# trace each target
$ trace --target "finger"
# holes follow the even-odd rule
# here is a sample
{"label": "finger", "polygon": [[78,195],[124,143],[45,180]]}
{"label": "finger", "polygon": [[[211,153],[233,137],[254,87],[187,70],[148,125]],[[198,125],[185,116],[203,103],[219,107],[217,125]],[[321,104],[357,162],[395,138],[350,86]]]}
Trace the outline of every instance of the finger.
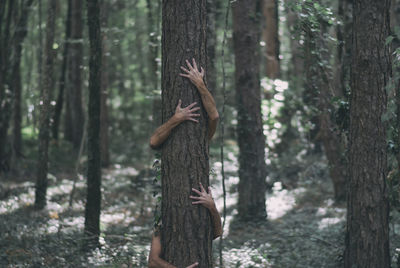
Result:
{"label": "finger", "polygon": [[200,183],[201,192],[203,193],[206,192],[202,184]]}
{"label": "finger", "polygon": [[198,117],[201,115],[199,114],[190,114],[187,116],[192,117]]}
{"label": "finger", "polygon": [[180,108],[181,106],[181,104],[182,102],[180,98],[178,102],[177,108]]}
{"label": "finger", "polygon": [[195,263],[187,267],[188,268],[193,268],[198,266],[198,262]]}
{"label": "finger", "polygon": [[193,70],[193,68],[189,61],[187,60],[186,59],[186,63],[190,70]]}
{"label": "finger", "polygon": [[192,188],[192,191],[200,195],[201,195],[201,192],[194,188]]}
{"label": "finger", "polygon": [[187,109],[191,109],[193,106],[197,104],[197,102],[195,102],[191,104],[186,107]]}
{"label": "finger", "polygon": [[193,64],[195,70],[198,70],[197,64],[194,58],[192,58]]}
{"label": "finger", "polygon": [[187,119],[196,123],[199,123],[199,121],[195,119],[191,118]]}
{"label": "finger", "polygon": [[211,198],[212,198],[212,194],[211,187],[209,185],[208,190],[210,192],[208,192]]}
{"label": "finger", "polygon": [[184,71],[188,73],[190,73],[190,71],[184,67],[183,66],[179,67]]}
{"label": "finger", "polygon": [[189,110],[189,112],[194,112],[200,110],[200,107],[196,107],[194,108]]}
{"label": "finger", "polygon": [[201,200],[202,200],[202,197],[198,196],[191,196],[193,195],[189,196],[190,199]]}
{"label": "finger", "polygon": [[202,66],[201,69],[201,75],[204,76],[204,70]]}
{"label": "finger", "polygon": [[194,205],[199,204],[203,204],[206,202],[202,201],[196,201],[191,203]]}
{"label": "finger", "polygon": [[178,74],[183,77],[185,77],[190,78],[190,75],[184,74],[180,74],[182,73]]}

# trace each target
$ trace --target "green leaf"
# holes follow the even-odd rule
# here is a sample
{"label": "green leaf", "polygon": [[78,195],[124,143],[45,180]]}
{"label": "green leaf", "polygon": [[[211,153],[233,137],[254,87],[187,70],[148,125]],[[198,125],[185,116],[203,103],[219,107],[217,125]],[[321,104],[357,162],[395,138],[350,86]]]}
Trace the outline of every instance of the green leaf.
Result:
{"label": "green leaf", "polygon": [[388,36],[385,42],[385,45],[388,45],[393,41],[394,37],[395,36]]}

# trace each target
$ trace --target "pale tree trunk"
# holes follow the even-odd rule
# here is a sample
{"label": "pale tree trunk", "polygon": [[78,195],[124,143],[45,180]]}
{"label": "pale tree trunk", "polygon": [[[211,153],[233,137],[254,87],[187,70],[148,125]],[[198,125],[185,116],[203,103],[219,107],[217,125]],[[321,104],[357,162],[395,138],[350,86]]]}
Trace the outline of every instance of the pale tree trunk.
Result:
{"label": "pale tree trunk", "polygon": [[274,79],[278,78],[280,75],[279,50],[279,38],[278,27],[279,23],[278,12],[278,0],[262,0],[263,7],[264,25],[262,33],[262,38],[265,43],[266,67],[266,74],[268,78]]}
{"label": "pale tree trunk", "polygon": [[[199,261],[199,268],[207,268],[212,267],[212,230],[209,213],[205,207],[192,205],[190,200],[191,188],[198,188],[200,181],[206,188],[209,184],[209,149],[207,129],[207,114],[202,107],[200,122],[196,124],[188,121],[184,122],[174,129],[171,135],[162,146],[162,222],[161,239],[163,252],[162,257],[170,263],[178,267],[184,267]],[[181,66],[185,65],[185,59],[195,58],[199,66],[206,66],[207,55],[206,50],[206,0],[193,1],[163,0],[162,29],[162,118],[165,123],[173,114],[180,98],[184,107],[193,102],[201,103],[201,99],[194,85],[187,79],[179,76]]]}
{"label": "pale tree trunk", "polygon": [[261,2],[255,1],[238,0],[232,4],[233,12],[233,36],[235,59],[235,77],[236,101],[238,116],[237,132],[239,149],[239,178],[240,180],[238,188],[239,194],[238,207],[239,219],[246,221],[266,220],[266,202],[265,198],[266,190],[266,178],[267,172],[265,160],[265,137],[263,133],[263,127],[261,113],[261,97],[259,75],[259,68],[260,64],[259,57],[260,20],[258,20]]}
{"label": "pale tree trunk", "polygon": [[47,181],[48,167],[48,150],[50,126],[49,124],[50,120],[50,99],[53,83],[54,55],[53,48],[55,28],[55,13],[57,4],[57,0],[50,0],[48,7],[46,29],[46,38],[44,55],[43,66],[43,86],[41,90],[40,120],[39,133],[39,146],[36,183],[35,204],[36,209],[43,209],[46,205],[46,196],[48,180]]}
{"label": "pale tree trunk", "polygon": [[353,5],[353,30],[351,92],[349,166],[349,192],[347,200],[347,222],[344,260],[346,268],[357,267],[379,267],[383,268],[390,267],[389,236],[389,206],[386,182],[387,155],[386,142],[386,128],[381,116],[386,112],[387,98],[385,89],[391,73],[390,53],[389,47],[384,44],[390,33],[389,16],[390,0],[377,1],[373,0],[354,0]]}

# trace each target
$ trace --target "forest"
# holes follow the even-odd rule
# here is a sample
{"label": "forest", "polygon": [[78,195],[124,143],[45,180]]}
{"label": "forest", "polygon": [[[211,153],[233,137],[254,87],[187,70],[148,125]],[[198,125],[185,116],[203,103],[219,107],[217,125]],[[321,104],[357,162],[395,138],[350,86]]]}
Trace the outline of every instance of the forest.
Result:
{"label": "forest", "polygon": [[313,267],[377,268],[400,267],[400,0],[83,0],[0,0],[0,267],[184,267],[188,268]]}

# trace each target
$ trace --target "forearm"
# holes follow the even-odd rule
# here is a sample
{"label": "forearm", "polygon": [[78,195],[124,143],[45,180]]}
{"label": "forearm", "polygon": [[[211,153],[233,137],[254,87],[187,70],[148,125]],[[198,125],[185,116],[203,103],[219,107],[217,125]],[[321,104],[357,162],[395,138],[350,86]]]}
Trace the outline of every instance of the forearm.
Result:
{"label": "forearm", "polygon": [[150,259],[148,268],[175,268],[177,267],[169,263],[158,257],[154,257]]}
{"label": "forearm", "polygon": [[158,148],[169,136],[173,128],[174,128],[182,122],[174,116],[158,128],[156,130],[152,136],[150,140],[150,147],[154,149]]}
{"label": "forearm", "polygon": [[208,115],[209,119],[208,125],[209,139],[211,139],[215,133],[216,130],[219,117],[219,114],[216,107],[215,101],[211,94],[208,90],[205,85],[197,87],[201,97],[203,105],[205,108]]}
{"label": "forearm", "polygon": [[215,239],[222,235],[223,230],[222,229],[221,219],[218,211],[215,206],[213,208],[209,209],[211,216],[212,223],[213,227],[213,239]]}

